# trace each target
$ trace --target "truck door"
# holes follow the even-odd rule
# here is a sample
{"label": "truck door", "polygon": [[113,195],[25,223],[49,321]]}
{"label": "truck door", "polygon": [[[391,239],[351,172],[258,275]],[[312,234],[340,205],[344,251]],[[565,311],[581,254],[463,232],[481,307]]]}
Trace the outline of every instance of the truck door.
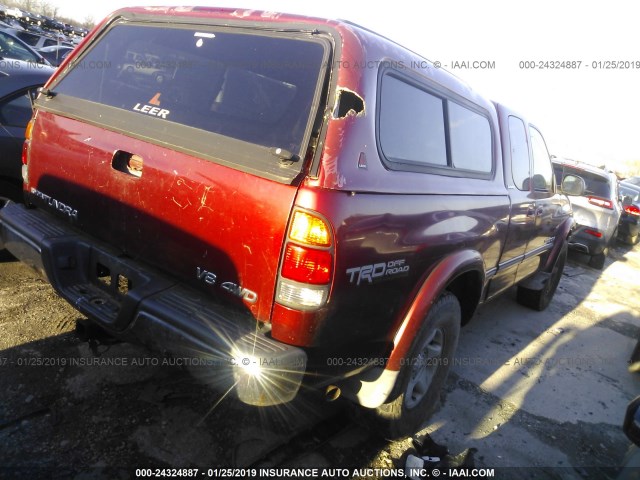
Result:
{"label": "truck door", "polygon": [[551,247],[555,234],[556,229],[565,216],[558,210],[562,208],[561,196],[556,194],[553,179],[553,169],[545,142],[540,131],[529,124],[529,130],[531,141],[532,163],[532,193],[535,201],[534,234],[531,238],[527,247],[527,256],[540,256]]}
{"label": "truck door", "polygon": [[531,179],[531,170],[530,151],[526,126],[522,119],[514,115],[509,114],[503,106],[497,104],[499,115],[506,185],[508,189],[511,202],[511,213],[509,221],[508,234],[503,248],[498,270],[489,287],[489,297],[496,295],[516,282],[519,266],[525,258],[528,243],[534,234],[535,222],[535,199],[530,187]]}

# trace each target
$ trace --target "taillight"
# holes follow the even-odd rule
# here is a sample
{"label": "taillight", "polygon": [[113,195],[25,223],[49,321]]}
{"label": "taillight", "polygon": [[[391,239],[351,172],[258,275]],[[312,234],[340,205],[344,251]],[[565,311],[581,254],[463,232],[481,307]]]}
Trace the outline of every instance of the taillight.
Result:
{"label": "taillight", "polygon": [[640,208],[639,208],[635,205],[628,205],[624,207],[625,212],[626,212],[631,215],[636,216],[640,216]]}
{"label": "taillight", "polygon": [[32,118],[28,123],[25,130],[25,139],[27,140],[31,140],[32,136],[33,125],[34,123],[34,119]]}
{"label": "taillight", "polygon": [[29,158],[30,142],[32,137],[32,133],[34,121],[33,117],[28,123],[25,130],[25,140],[22,147],[21,161],[22,161],[22,177],[24,184],[28,183],[28,162]]}
{"label": "taillight", "polygon": [[613,203],[609,200],[598,197],[594,197],[590,196],[588,198],[589,203],[590,203],[597,206],[608,209],[613,209]]}
{"label": "taillight", "polygon": [[603,236],[602,232],[592,229],[584,229],[584,233],[586,233],[598,238],[600,238]]}
{"label": "taillight", "polygon": [[332,275],[333,263],[333,238],[332,231],[327,221],[317,214],[307,211],[295,210],[288,233],[282,260],[276,295],[278,303],[299,310],[307,310],[321,307],[327,300]]}
{"label": "taillight", "polygon": [[314,284],[325,284],[330,281],[332,258],[332,254],[327,251],[312,249],[291,244],[287,244],[282,269],[282,276],[286,278],[300,282]]}
{"label": "taillight", "polygon": [[323,247],[327,247],[331,246],[331,232],[326,222],[319,217],[307,212],[299,211],[295,211],[291,227],[289,233],[289,238],[294,241],[309,245]]}

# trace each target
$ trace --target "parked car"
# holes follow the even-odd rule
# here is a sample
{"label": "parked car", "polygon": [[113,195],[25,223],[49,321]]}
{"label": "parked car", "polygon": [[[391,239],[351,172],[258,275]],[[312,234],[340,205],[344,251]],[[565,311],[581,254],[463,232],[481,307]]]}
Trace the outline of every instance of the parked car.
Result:
{"label": "parked car", "polygon": [[4,59],[13,59],[26,61],[28,62],[50,66],[49,62],[44,57],[34,50],[28,45],[18,38],[10,33],[0,30],[0,56]]}
{"label": "parked car", "polygon": [[553,162],[557,186],[561,184],[566,175],[578,176],[584,179],[586,188],[583,196],[570,196],[576,224],[576,229],[569,242],[569,247],[578,251],[590,255],[589,265],[594,268],[602,269],[610,246],[617,236],[617,230],[622,211],[618,190],[618,181],[615,174],[600,168],[585,163],[562,159],[554,158]]}
{"label": "parked car", "polygon": [[[21,23],[16,19],[12,17],[7,16],[2,19],[3,23],[6,24],[6,28],[11,28],[17,30],[25,30]],[[5,24],[1,26],[5,27]]]}
{"label": "parked car", "polygon": [[[231,379],[238,398],[249,405],[266,406],[291,402],[302,385],[324,389],[330,399],[342,395],[373,411],[383,433],[395,437],[416,431],[435,408],[454,357],[461,325],[471,319],[478,305],[518,285],[517,301],[539,311],[548,306],[562,276],[573,219],[568,198],[556,190],[549,154],[542,134],[527,118],[474,92],[467,84],[406,48],[352,23],[262,12],[212,8],[129,8],[114,13],[71,58],[104,68],[84,68],[74,61],[56,72],[36,100],[36,111],[25,142],[24,177],[26,206],[10,204],[0,210],[0,239],[13,254],[45,274],[58,293],[108,332],[178,356],[205,355],[221,383]],[[141,60],[172,73],[161,81],[133,69],[130,78],[116,67]],[[583,187],[585,182],[568,174],[564,183]]]}
{"label": "parked car", "polygon": [[5,14],[14,18],[23,18],[25,15],[23,11],[16,7],[12,7],[5,10]]}
{"label": "parked car", "polygon": [[638,243],[640,228],[640,185],[637,185],[625,182],[620,182],[619,187],[623,208],[618,231],[618,238],[627,244],[634,245]]}
{"label": "parked car", "polygon": [[22,61],[17,60],[13,61],[0,63],[0,197],[10,198],[14,200],[22,199],[22,192],[21,157],[25,134],[25,129],[32,115],[32,100],[36,94],[37,88],[41,87],[54,72],[53,68]]}
{"label": "parked car", "polygon": [[31,31],[12,29],[3,29],[3,31],[9,33],[14,36],[18,38],[35,50],[50,46],[55,46],[59,44],[59,41],[55,38],[47,36]]}
{"label": "parked car", "polygon": [[69,54],[74,48],[66,45],[55,45],[53,46],[45,47],[38,50],[38,54],[39,53],[48,60],[50,64],[56,67],[60,65],[62,62]]}
{"label": "parked car", "polygon": [[626,178],[624,181],[624,182],[634,184],[632,185],[640,186],[640,176],[631,176],[633,177]]}

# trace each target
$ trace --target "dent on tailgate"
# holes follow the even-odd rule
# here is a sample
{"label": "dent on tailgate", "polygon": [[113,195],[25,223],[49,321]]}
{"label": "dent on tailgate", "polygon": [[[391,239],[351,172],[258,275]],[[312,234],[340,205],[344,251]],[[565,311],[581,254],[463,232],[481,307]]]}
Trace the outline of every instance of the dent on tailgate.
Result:
{"label": "dent on tailgate", "polygon": [[[177,152],[128,138],[122,135],[42,111],[34,137],[32,155],[39,159],[30,167],[31,187],[78,212],[72,220],[84,231],[117,247],[133,258],[142,259],[199,287],[234,297],[233,285],[255,292],[257,300],[244,302],[258,318],[266,318],[269,314],[281,245],[296,188],[267,180]],[[143,174],[140,178],[122,173],[112,167],[113,155],[123,144],[144,158]],[[65,213],[55,209],[50,202],[40,196],[32,196],[32,202],[64,217]],[[65,142],[47,142],[46,137],[65,138]],[[65,162],[58,161],[64,155]]]}

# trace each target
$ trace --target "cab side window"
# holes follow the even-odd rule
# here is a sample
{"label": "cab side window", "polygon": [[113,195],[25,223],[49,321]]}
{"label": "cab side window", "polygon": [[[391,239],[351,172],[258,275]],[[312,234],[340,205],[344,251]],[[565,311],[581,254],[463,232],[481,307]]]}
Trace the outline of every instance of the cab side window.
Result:
{"label": "cab side window", "polygon": [[493,139],[490,118],[483,109],[461,98],[450,98],[447,93],[397,73],[387,73],[382,76],[378,112],[377,136],[379,148],[386,166],[393,170],[435,173],[439,174],[483,178],[491,178],[493,171]]}
{"label": "cab side window", "polygon": [[409,164],[426,164],[447,166],[447,153],[445,131],[443,99],[389,75],[385,75],[383,79],[380,112],[380,141],[382,149],[388,159],[394,162]]}
{"label": "cab side window", "polygon": [[509,134],[512,164],[512,178],[515,185],[519,190],[527,191],[530,190],[530,164],[529,151],[527,142],[525,125],[519,117],[509,116]]}
{"label": "cab side window", "polygon": [[553,181],[553,169],[551,163],[549,154],[544,140],[540,132],[535,127],[530,127],[530,133],[532,146],[533,160],[533,187],[535,191],[544,191],[551,192],[554,190]]}

